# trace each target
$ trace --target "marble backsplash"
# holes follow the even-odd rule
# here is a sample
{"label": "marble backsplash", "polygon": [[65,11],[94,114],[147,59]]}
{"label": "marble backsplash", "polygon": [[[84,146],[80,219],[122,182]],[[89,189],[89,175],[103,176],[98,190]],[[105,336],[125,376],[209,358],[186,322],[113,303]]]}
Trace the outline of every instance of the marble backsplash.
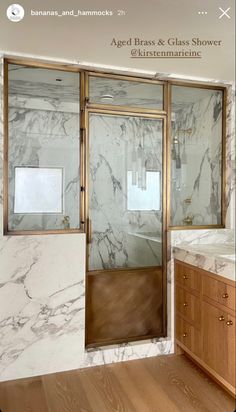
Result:
{"label": "marble backsplash", "polygon": [[[97,365],[102,364],[166,354],[173,352],[173,274],[171,261],[169,262],[168,283],[168,338],[164,339],[119,345],[88,351],[84,350],[84,332],[85,322],[84,318],[85,238],[83,234],[39,236],[2,236],[2,155],[3,151],[2,118],[2,98],[0,98],[0,185],[1,189],[0,202],[1,227],[0,246],[0,381]],[[234,171],[233,138],[232,129],[228,127],[232,121],[233,108],[228,108],[227,163],[227,206],[227,222],[229,229],[221,230],[189,231],[171,232],[172,244],[189,241],[193,243],[200,241],[213,240],[232,239],[232,218],[232,207]],[[2,91],[2,66],[0,76],[0,95]]]}

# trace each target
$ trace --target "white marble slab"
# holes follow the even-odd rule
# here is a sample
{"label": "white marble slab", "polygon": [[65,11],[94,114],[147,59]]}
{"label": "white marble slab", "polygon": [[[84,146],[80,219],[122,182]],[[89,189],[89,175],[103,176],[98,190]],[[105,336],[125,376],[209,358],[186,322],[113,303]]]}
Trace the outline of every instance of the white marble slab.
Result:
{"label": "white marble slab", "polygon": [[173,252],[174,258],[218,275],[225,278],[236,281],[235,274],[235,245],[231,243],[225,244],[212,244],[184,245],[179,245],[174,247]]}

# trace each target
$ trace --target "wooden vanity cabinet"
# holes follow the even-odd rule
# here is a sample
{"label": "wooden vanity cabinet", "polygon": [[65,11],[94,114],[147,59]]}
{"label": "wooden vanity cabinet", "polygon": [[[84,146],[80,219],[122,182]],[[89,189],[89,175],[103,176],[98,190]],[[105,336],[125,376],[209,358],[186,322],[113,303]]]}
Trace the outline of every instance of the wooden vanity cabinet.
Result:
{"label": "wooden vanity cabinet", "polygon": [[235,376],[236,362],[235,353],[236,349],[235,340],[236,325],[235,300],[235,282],[182,262],[175,260],[175,312],[176,316],[175,331],[176,348],[180,347],[185,352],[231,393],[235,395]]}
{"label": "wooden vanity cabinet", "polygon": [[236,366],[235,361],[235,335],[234,337],[235,329],[233,326],[235,325],[235,317],[229,315],[218,308],[203,301],[202,308],[202,332],[203,346],[202,358],[206,364],[214,370],[227,381],[233,385],[235,381],[235,370]]}

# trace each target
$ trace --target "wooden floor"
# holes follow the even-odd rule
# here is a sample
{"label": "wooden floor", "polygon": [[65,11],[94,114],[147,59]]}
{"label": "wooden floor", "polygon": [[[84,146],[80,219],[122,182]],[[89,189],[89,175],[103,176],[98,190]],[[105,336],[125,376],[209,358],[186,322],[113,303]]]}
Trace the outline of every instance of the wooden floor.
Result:
{"label": "wooden floor", "polygon": [[235,408],[235,401],[216,384],[212,381],[188,359],[184,355],[168,356],[149,358],[74,371],[53,374],[35,378],[0,383],[0,412],[6,412],[181,412],[233,412]]}

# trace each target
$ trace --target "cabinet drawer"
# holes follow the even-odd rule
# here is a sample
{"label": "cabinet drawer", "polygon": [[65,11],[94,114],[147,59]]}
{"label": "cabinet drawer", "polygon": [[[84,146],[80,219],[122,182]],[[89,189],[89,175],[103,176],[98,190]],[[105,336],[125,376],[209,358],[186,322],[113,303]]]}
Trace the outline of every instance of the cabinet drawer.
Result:
{"label": "cabinet drawer", "polygon": [[201,285],[201,280],[200,275],[197,270],[197,268],[195,269],[189,266],[181,264],[181,263],[175,261],[175,276],[176,282],[180,285],[185,287],[190,290],[197,292],[199,295],[200,291]]}
{"label": "cabinet drawer", "polygon": [[200,334],[198,330],[193,326],[187,322],[180,316],[176,315],[176,339],[184,345],[192,352],[198,356],[200,356],[201,351],[200,344]]}
{"label": "cabinet drawer", "polygon": [[228,381],[231,385],[235,386],[235,331],[236,333],[235,324],[235,317],[232,316],[208,303],[204,302],[202,307],[203,313],[202,317],[203,323],[202,329],[203,337],[203,345],[202,358],[206,364],[214,370],[221,376]]}
{"label": "cabinet drawer", "polygon": [[236,288],[232,286],[228,285],[221,281],[219,281],[210,277],[204,274],[203,279],[203,295],[223,305],[227,308],[229,308],[235,311],[235,296]]}
{"label": "cabinet drawer", "polygon": [[176,309],[185,319],[186,320],[192,323],[197,327],[201,326],[200,325],[200,299],[196,296],[190,293],[184,289],[176,285],[176,291],[175,289],[176,297]]}

